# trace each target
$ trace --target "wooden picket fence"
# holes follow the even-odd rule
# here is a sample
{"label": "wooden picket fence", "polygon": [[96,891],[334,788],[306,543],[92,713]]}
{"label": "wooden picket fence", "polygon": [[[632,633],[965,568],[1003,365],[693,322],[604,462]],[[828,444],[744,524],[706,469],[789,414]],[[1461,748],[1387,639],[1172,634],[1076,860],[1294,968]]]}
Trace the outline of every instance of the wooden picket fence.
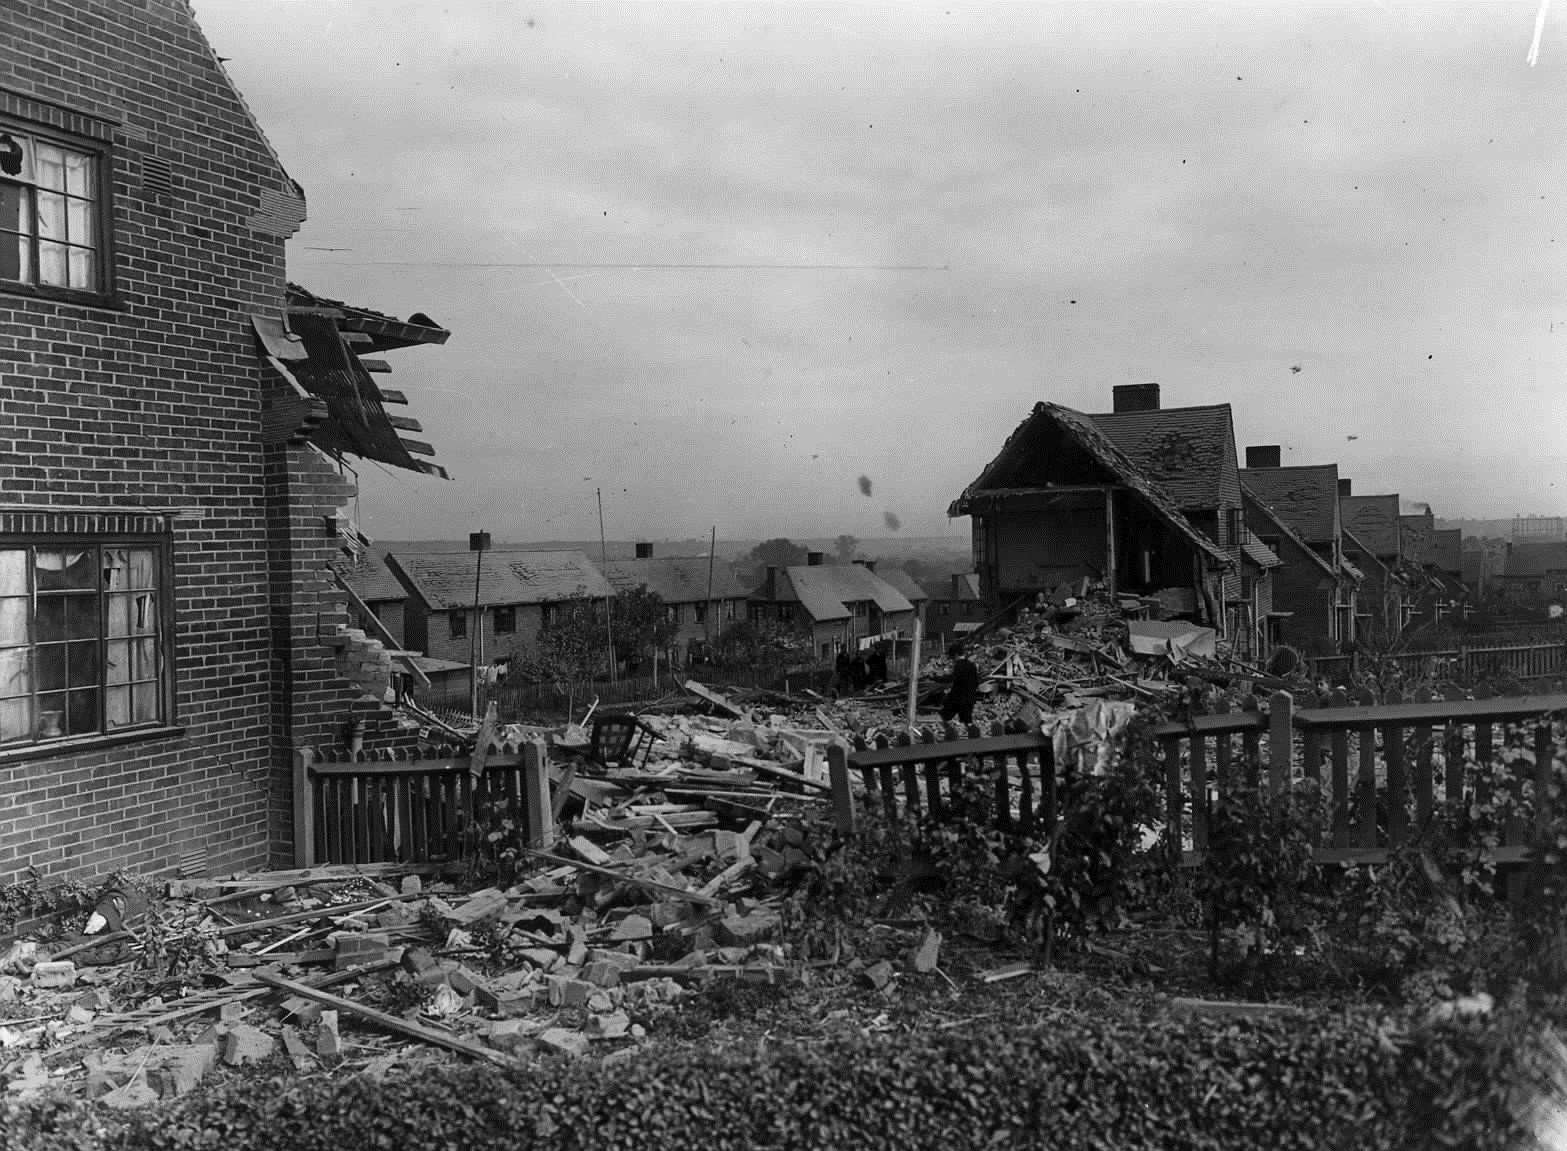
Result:
{"label": "wooden picket fence", "polygon": [[[1456,678],[1468,682],[1481,675],[1506,673],[1525,680],[1567,675],[1567,643],[1474,646],[1428,651],[1411,651],[1380,657],[1380,663],[1391,665],[1410,676],[1439,676]],[[1352,655],[1312,656],[1309,661],[1314,675],[1324,677],[1335,683],[1346,683],[1356,667]]]}
{"label": "wooden picket fence", "polygon": [[475,772],[472,754],[444,747],[332,758],[306,748],[296,752],[294,764],[295,866],[307,867],[319,864],[453,862],[469,858],[476,845],[476,831],[493,820],[512,819],[530,844],[545,844],[552,831],[547,755],[541,742],[494,746]]}
{"label": "wooden picket fence", "polygon": [[[1494,699],[1297,708],[1289,692],[1276,692],[1262,708],[1155,726],[1167,843],[1180,848],[1184,862],[1195,862],[1208,847],[1208,813],[1224,782],[1239,778],[1274,795],[1302,780],[1313,780],[1328,797],[1329,820],[1316,854],[1324,862],[1379,862],[1389,850],[1409,841],[1441,800],[1484,794],[1490,779],[1478,770],[1507,739],[1526,745],[1525,768],[1505,785],[1547,797],[1553,760],[1567,755],[1544,716],[1567,708],[1567,693]],[[856,776],[866,801],[880,805],[890,819],[926,811],[939,816],[967,773],[988,764],[996,787],[996,820],[1002,828],[1047,834],[1055,827],[1060,776],[1051,739],[1043,734],[973,727],[884,734],[870,743],[829,748],[829,767],[837,829],[852,834],[857,824]],[[1497,861],[1519,861],[1552,810],[1544,801],[1535,805],[1536,828],[1510,822]],[[1405,811],[1410,794],[1415,808],[1412,823]]]}

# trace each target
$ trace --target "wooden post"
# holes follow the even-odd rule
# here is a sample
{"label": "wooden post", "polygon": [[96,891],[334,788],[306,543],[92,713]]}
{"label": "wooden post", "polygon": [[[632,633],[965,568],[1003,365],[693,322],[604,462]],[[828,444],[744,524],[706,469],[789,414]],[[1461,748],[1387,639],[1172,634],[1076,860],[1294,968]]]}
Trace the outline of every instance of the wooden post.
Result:
{"label": "wooden post", "polygon": [[524,742],[521,749],[525,832],[529,846],[534,847],[551,842],[554,834],[554,820],[548,773],[548,752],[543,740],[535,738]]}
{"label": "wooden post", "polygon": [[1111,596],[1117,593],[1117,559],[1115,533],[1114,500],[1114,489],[1106,488],[1104,493],[1105,501],[1104,505],[1106,524],[1106,589]]}
{"label": "wooden post", "polygon": [[919,677],[923,634],[923,608],[916,614],[908,693],[906,721],[910,730],[914,727],[917,709]]}
{"label": "wooden post", "polygon": [[1270,696],[1269,718],[1270,750],[1269,795],[1278,795],[1287,787],[1292,777],[1293,751],[1293,697],[1288,691],[1276,691]]}
{"label": "wooden post", "polygon": [[311,748],[304,747],[293,750],[293,814],[294,866],[300,868],[312,867],[315,862],[315,808],[310,769],[315,756]]}
{"label": "wooden post", "polygon": [[848,761],[848,749],[842,741],[836,740],[828,746],[828,760],[833,809],[836,827],[840,834],[849,835],[856,830],[856,822]]}

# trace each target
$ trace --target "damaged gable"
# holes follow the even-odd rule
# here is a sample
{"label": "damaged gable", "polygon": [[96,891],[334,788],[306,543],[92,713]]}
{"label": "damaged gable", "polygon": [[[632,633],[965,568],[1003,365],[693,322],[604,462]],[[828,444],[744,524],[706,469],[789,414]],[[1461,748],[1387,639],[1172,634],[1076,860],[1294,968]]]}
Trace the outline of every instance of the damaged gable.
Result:
{"label": "damaged gable", "polygon": [[407,405],[403,392],[378,386],[372,376],[392,370],[384,360],[366,358],[366,354],[425,344],[444,344],[451,334],[420,312],[406,320],[320,297],[292,283],[288,290],[287,324],[265,317],[252,317],[262,352],[287,385],[287,393],[269,404],[266,425],[268,438],[312,443],[335,456],[349,455],[448,479],[446,469],[423,458],[435,455],[434,445],[401,433],[422,431],[421,425],[411,417],[389,413],[386,405]]}

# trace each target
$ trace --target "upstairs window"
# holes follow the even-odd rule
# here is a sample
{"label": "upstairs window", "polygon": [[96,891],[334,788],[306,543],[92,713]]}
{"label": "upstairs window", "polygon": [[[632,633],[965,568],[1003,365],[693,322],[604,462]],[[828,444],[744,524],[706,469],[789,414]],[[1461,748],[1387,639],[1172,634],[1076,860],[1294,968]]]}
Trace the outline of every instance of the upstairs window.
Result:
{"label": "upstairs window", "polygon": [[467,614],[462,611],[454,610],[449,613],[449,637],[454,639],[465,638],[467,634]]}
{"label": "upstairs window", "polygon": [[170,675],[164,550],[161,542],[50,538],[46,543],[0,544],[0,749],[118,733],[139,728],[167,725],[170,714]]}
{"label": "upstairs window", "polygon": [[495,634],[511,634],[516,632],[516,608],[512,606],[495,608],[494,628]]}
{"label": "upstairs window", "polygon": [[103,295],[107,291],[104,196],[105,154],[99,147],[40,134],[0,121],[0,284],[22,286],[50,294]]}

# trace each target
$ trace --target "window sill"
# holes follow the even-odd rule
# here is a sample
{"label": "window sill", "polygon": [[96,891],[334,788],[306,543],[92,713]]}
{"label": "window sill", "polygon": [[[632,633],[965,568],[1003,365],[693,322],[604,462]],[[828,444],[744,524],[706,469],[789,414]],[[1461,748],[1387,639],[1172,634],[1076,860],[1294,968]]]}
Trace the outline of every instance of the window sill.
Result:
{"label": "window sill", "polygon": [[128,310],[125,301],[115,293],[97,293],[14,282],[0,282],[0,296],[9,296],[108,311],[122,312]]}
{"label": "window sill", "polygon": [[136,743],[182,736],[185,732],[183,725],[140,728],[110,735],[96,735],[31,744],[0,750],[0,765],[24,761],[52,759]]}

